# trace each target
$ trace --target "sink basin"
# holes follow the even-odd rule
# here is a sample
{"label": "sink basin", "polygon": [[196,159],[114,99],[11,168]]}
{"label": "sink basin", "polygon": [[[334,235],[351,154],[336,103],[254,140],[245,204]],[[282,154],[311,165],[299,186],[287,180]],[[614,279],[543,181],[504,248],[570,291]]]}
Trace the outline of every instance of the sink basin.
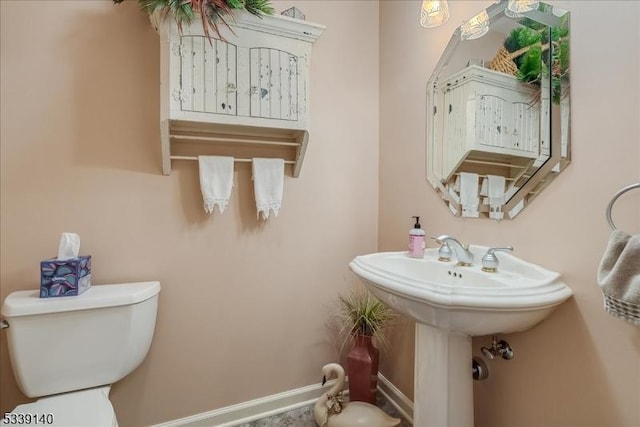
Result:
{"label": "sink basin", "polygon": [[497,273],[483,272],[480,267],[482,257],[489,248],[481,246],[471,246],[470,250],[474,254],[475,264],[469,267],[457,266],[455,262],[438,262],[438,249],[427,249],[423,259],[410,258],[406,252],[387,252],[358,256],[349,265],[352,271],[362,279],[369,291],[396,311],[416,321],[413,426],[473,427],[473,383],[471,367],[472,357],[472,336],[519,332],[529,329],[545,319],[555,307],[571,297],[572,292],[562,281],[559,274],[522,260],[508,253],[497,254],[500,262]]}
{"label": "sink basin", "polygon": [[470,249],[477,263],[470,267],[457,266],[455,262],[438,262],[438,249],[426,249],[424,259],[410,258],[406,252],[389,252],[375,253],[356,257],[349,265],[352,271],[361,278],[372,293],[398,312],[418,322],[472,336],[518,332],[531,328],[545,318],[553,309],[571,296],[573,292],[562,282],[559,274],[522,260],[508,253],[498,253],[500,264],[497,272],[492,273],[481,271],[480,262],[488,247],[471,245]]}

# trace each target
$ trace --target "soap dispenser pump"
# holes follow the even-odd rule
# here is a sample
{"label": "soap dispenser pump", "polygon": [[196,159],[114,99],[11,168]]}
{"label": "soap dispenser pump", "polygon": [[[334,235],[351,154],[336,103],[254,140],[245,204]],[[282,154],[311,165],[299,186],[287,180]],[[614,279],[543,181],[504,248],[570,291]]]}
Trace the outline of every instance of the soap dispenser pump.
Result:
{"label": "soap dispenser pump", "polygon": [[424,254],[425,244],[425,231],[422,229],[419,221],[420,217],[418,216],[412,216],[416,221],[413,228],[409,231],[409,247],[408,256],[415,258],[422,258]]}

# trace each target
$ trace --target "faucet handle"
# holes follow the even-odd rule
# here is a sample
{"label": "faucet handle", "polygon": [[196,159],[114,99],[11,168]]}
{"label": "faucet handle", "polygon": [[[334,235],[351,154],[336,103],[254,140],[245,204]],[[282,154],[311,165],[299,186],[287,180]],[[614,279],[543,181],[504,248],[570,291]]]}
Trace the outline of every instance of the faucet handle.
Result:
{"label": "faucet handle", "polygon": [[494,252],[499,251],[511,252],[514,248],[511,246],[507,246],[505,247],[497,247],[489,248],[485,254],[482,259],[482,271],[489,272],[496,272],[499,264],[499,261]]}
{"label": "faucet handle", "polygon": [[440,245],[440,247],[438,252],[439,258],[438,256],[438,261],[447,262],[451,261],[452,254],[452,250],[451,249],[446,241],[443,241],[438,238],[434,236],[430,236],[434,241]]}
{"label": "faucet handle", "polygon": [[442,237],[448,237],[446,236],[440,236],[438,237],[434,236],[430,236],[430,238],[440,245],[438,253],[439,257],[438,256],[438,261],[447,262],[451,261],[452,251],[447,242],[448,241],[441,240]]}

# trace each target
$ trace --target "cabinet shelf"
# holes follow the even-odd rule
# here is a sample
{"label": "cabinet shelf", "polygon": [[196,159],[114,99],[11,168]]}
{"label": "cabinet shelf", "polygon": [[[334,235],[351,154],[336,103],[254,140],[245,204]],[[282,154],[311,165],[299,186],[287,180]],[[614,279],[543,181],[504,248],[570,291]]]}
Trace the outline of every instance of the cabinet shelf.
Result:
{"label": "cabinet shelf", "polygon": [[171,171],[171,160],[196,160],[198,155],[223,155],[236,157],[238,161],[246,161],[253,157],[282,157],[286,163],[292,165],[292,177],[299,177],[309,136],[308,131],[304,130],[268,128],[249,126],[238,127],[233,125],[220,124],[212,125],[207,123],[171,120],[163,122],[161,131],[163,167],[163,173],[168,176]]}

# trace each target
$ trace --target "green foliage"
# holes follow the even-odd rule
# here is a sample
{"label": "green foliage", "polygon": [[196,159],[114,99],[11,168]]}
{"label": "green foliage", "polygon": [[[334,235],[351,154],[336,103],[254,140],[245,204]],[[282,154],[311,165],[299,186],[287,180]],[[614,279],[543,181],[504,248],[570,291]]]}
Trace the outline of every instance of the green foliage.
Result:
{"label": "green foliage", "polygon": [[519,71],[518,78],[525,82],[532,83],[539,82],[542,77],[542,51],[540,46],[532,46],[526,53],[519,57],[517,63]]}
{"label": "green foliage", "polygon": [[[525,47],[541,45],[542,39],[542,34],[527,27],[519,27],[512,30],[504,43],[504,47],[510,52],[515,52]],[[541,51],[539,48],[537,52],[530,52],[535,49],[531,49],[523,54],[514,58],[514,61],[520,70],[520,74],[524,81],[531,82],[538,79],[540,72],[540,64],[535,68],[535,61],[541,59]],[[523,63],[526,69],[522,70]]]}
{"label": "green foliage", "polygon": [[[218,28],[218,23],[228,26],[224,18],[227,15],[231,13],[233,9],[244,9],[257,16],[266,15],[273,15],[274,9],[271,5],[270,0],[138,0],[139,8],[148,15],[158,12],[163,19],[171,15],[175,21],[179,30],[191,24],[198,14],[202,20],[205,36],[210,37],[210,30],[213,30],[221,39],[222,37]],[[119,4],[124,0],[113,0],[114,3]]]}
{"label": "green foliage", "polygon": [[339,306],[339,317],[342,323],[341,335],[346,335],[347,340],[359,334],[375,337],[383,346],[386,342],[380,330],[391,324],[396,315],[391,309],[364,289],[354,289],[345,295],[340,294],[338,298]]}
{"label": "green foliage", "polygon": [[274,9],[271,5],[269,0],[244,0],[244,8],[249,12],[256,15],[264,14],[271,15],[275,13]]}
{"label": "green foliage", "polygon": [[240,0],[228,0],[227,2],[229,6],[230,7],[234,9],[240,9],[244,8],[244,2],[243,2]]}
{"label": "green foliage", "polygon": [[520,53],[513,59],[518,69],[518,78],[527,83],[539,85],[542,78],[551,77],[552,96],[554,102],[559,103],[562,93],[564,80],[568,77],[569,67],[569,32],[567,22],[568,17],[565,15],[560,26],[551,28],[528,18],[523,18],[518,22],[523,25],[514,29],[504,41],[504,47],[511,53]]}

